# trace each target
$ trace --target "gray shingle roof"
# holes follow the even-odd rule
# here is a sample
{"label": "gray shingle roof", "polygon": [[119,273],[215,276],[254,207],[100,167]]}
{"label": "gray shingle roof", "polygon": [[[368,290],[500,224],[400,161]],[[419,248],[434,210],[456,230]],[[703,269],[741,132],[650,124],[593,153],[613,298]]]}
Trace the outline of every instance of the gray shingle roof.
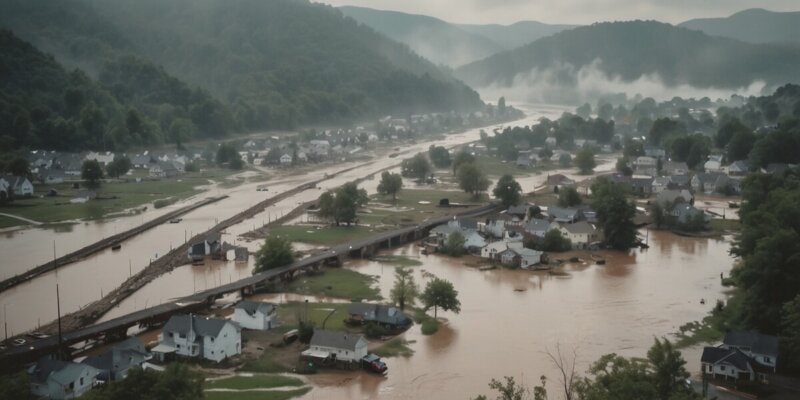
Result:
{"label": "gray shingle roof", "polygon": [[[214,319],[196,315],[192,315],[192,329],[197,336],[212,337],[216,337],[226,324],[231,324],[238,327],[238,325],[230,321],[218,319]],[[175,332],[181,334],[188,334],[190,317],[189,315],[173,315],[164,326],[163,331],[168,332]]]}
{"label": "gray shingle roof", "polygon": [[252,301],[244,300],[236,304],[235,308],[241,309],[245,310],[248,314],[253,315],[259,310],[262,314],[268,314],[277,307],[275,304],[266,302],[258,302]]}
{"label": "gray shingle roof", "polygon": [[727,332],[723,341],[726,345],[740,347],[746,347],[750,348],[752,352],[760,354],[776,356],[778,355],[778,349],[779,345],[777,337],[748,331],[736,331],[732,330]]}
{"label": "gray shingle roof", "polygon": [[714,364],[721,363],[727,363],[735,367],[740,370],[747,371],[748,369],[748,365],[754,364],[751,358],[737,349],[727,349],[716,347],[705,347],[701,358],[701,362]]}
{"label": "gray shingle roof", "polygon": [[361,316],[366,321],[373,321],[390,325],[401,326],[409,324],[411,321],[401,310],[393,306],[388,306],[379,304],[359,303],[352,303],[348,308],[348,314]]}
{"label": "gray shingle roof", "polygon": [[585,221],[582,221],[571,224],[563,224],[562,227],[571,233],[576,234],[589,234],[594,233],[598,230],[595,226]]}
{"label": "gray shingle roof", "polygon": [[310,344],[314,346],[332,347],[333,348],[355,351],[355,347],[359,340],[363,338],[363,335],[331,331],[319,329],[315,329]]}
{"label": "gray shingle roof", "polygon": [[99,372],[97,369],[89,365],[82,364],[58,360],[43,358],[32,367],[28,371],[30,381],[36,383],[46,383],[48,379],[52,379],[60,384],[65,385],[75,381],[87,368],[91,369],[95,377]]}

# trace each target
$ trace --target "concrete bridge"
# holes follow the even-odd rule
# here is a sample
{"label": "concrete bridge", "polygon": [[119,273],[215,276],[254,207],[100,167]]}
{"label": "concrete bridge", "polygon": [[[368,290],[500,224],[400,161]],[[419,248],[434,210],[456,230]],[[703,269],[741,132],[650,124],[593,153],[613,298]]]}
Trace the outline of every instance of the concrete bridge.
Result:
{"label": "concrete bridge", "polygon": [[348,258],[370,258],[380,250],[398,246],[427,237],[431,229],[448,221],[455,217],[464,218],[478,217],[493,211],[498,207],[494,204],[489,204],[476,209],[430,220],[417,225],[380,233],[368,238],[333,247],[322,253],[299,260],[290,265],[262,272],[244,279],[200,292],[163,304],[141,310],[100,323],[63,333],[60,345],[57,336],[32,341],[22,346],[8,348],[0,353],[0,372],[12,372],[19,369],[26,363],[32,362],[45,355],[65,351],[67,346],[88,340],[112,341],[126,337],[128,329],[134,326],[154,326],[166,322],[171,315],[206,309],[217,299],[227,294],[238,292],[244,297],[253,294],[258,287],[274,282],[289,281],[305,271],[318,269],[325,265],[340,265]]}

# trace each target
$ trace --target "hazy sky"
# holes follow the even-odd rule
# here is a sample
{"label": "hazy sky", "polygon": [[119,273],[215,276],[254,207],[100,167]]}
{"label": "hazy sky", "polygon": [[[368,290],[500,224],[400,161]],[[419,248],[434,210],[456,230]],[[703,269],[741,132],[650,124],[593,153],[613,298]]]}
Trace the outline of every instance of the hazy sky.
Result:
{"label": "hazy sky", "polygon": [[522,20],[534,20],[551,23],[585,24],[602,21],[641,19],[653,19],[665,22],[678,23],[693,18],[726,16],[747,8],[763,8],[775,11],[800,11],[800,1],[796,0],[313,0],[334,5],[351,5],[429,15],[451,22],[470,23],[496,23],[507,24]]}

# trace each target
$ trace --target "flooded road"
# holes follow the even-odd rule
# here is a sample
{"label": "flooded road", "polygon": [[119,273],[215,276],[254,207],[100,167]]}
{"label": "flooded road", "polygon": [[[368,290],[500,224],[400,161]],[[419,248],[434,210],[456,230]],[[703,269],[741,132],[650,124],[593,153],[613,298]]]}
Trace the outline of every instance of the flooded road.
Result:
{"label": "flooded road", "polygon": [[[426,151],[431,144],[453,146],[478,140],[480,129],[470,129],[464,132],[448,135],[438,140],[420,141],[414,144],[403,145],[397,158],[388,157],[389,150],[385,150],[373,160],[330,165],[308,170],[302,174],[265,182],[270,188],[267,193],[254,190],[264,182],[244,184],[231,189],[215,189],[196,196],[193,200],[223,193],[229,197],[215,204],[197,209],[185,215],[181,224],[164,224],[125,241],[121,250],[114,252],[110,249],[36,278],[0,294],[0,305],[4,306],[10,334],[31,329],[57,318],[55,288],[59,284],[62,313],[68,313],[79,309],[96,300],[148,265],[149,261],[162,255],[194,233],[206,230],[215,224],[271,196],[353,167],[360,167],[331,178],[318,185],[319,189],[307,190],[269,207],[262,213],[228,229],[222,239],[232,242],[240,235],[289,212],[298,205],[316,199],[324,191],[392,166],[418,152]],[[108,221],[94,221],[73,225],[71,232],[36,229],[24,229],[7,235],[0,240],[0,246],[5,258],[0,271],[23,271],[52,258],[52,243],[56,241],[56,250],[59,255],[140,223],[161,213],[186,205],[185,201],[143,216],[124,217]],[[160,285],[159,296],[144,294],[141,299],[136,299],[134,309],[156,301],[161,302],[206,288],[205,282],[212,286],[211,273],[200,269],[196,272],[190,267],[182,267],[170,274],[172,278],[158,279],[153,285]],[[527,106],[525,110],[528,116],[509,125],[531,125],[542,117],[557,118],[566,108],[551,106]],[[231,264],[216,272],[218,282],[245,276],[249,275],[252,267]],[[373,192],[378,182],[374,180],[364,182],[364,187]],[[254,251],[259,243],[254,242],[247,245]],[[17,247],[26,251],[16,251]]]}
{"label": "flooded road", "polygon": [[[728,253],[729,243],[720,240],[684,238],[665,232],[650,232],[650,250],[634,251],[629,254],[605,253],[607,265],[569,265],[564,269],[570,276],[560,277],[541,272],[497,270],[483,272],[464,266],[463,261],[435,256],[419,255],[416,247],[409,246],[397,251],[420,259],[425,265],[414,268],[417,282],[424,284],[423,270],[451,281],[459,292],[462,309],[460,314],[440,313],[450,322],[433,336],[421,335],[419,326],[412,327],[405,335],[415,353],[410,358],[386,358],[389,372],[385,378],[367,374],[327,373],[309,377],[316,387],[305,399],[407,399],[428,398],[461,400],[488,393],[487,385],[490,379],[509,375],[529,385],[537,384],[539,375],[549,376],[548,388],[556,393],[557,375],[545,352],[558,346],[569,355],[575,349],[580,374],[601,355],[613,352],[626,356],[644,356],[654,339],[676,331],[681,324],[705,317],[717,299],[724,299],[719,275],[730,271],[732,261]],[[348,268],[378,277],[382,294],[387,299],[393,280],[393,268],[376,262],[353,262]],[[699,369],[699,352],[694,349],[686,352],[687,368],[691,371]],[[706,300],[705,306],[698,303],[702,297]]]}

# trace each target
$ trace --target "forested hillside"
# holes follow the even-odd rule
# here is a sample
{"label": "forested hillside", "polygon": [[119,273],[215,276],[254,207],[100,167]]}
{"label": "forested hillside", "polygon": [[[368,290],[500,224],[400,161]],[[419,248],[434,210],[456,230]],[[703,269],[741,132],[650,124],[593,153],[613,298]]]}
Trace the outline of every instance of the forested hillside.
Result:
{"label": "forested hillside", "polygon": [[709,35],[727,37],[751,43],[763,43],[800,42],[800,12],[774,12],[762,9],[749,9],[737,13],[725,18],[705,18],[689,20],[678,26],[702,31]]}
{"label": "forested hillside", "polygon": [[[82,67],[101,78],[106,63],[127,54],[162,66],[169,75],[207,90],[230,109],[234,125],[243,130],[293,127],[298,124],[349,120],[381,114],[472,109],[482,104],[477,93],[401,45],[345,17],[337,9],[300,0],[241,0],[231,1],[209,0],[140,1],[118,0],[6,0],[0,11],[0,24],[20,33],[22,37],[64,59],[69,65]],[[53,17],[63,11],[63,18]]]}
{"label": "forested hillside", "polygon": [[743,88],[757,80],[776,85],[799,81],[800,71],[796,66],[800,61],[800,48],[777,45],[755,45],[724,38],[712,37],[703,33],[652,21],[601,23],[562,32],[517,49],[502,53],[457,69],[457,75],[475,86],[494,84],[508,86],[521,74],[527,74],[535,70],[551,70],[564,85],[574,82],[579,70],[592,65],[609,78],[630,82],[645,76],[657,75],[667,85],[689,84],[698,87]]}

